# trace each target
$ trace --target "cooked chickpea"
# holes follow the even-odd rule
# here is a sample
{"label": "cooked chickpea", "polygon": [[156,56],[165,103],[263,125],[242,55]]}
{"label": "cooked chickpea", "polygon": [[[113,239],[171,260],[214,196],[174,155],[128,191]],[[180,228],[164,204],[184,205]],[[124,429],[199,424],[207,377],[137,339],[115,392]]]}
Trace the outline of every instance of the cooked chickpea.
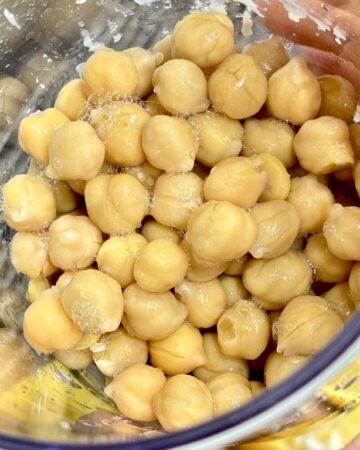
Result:
{"label": "cooked chickpea", "polygon": [[154,397],[153,406],[155,414],[162,427],[167,431],[175,431],[191,427],[211,419],[213,416],[213,403],[211,393],[203,382],[190,375],[180,374],[167,379],[165,387]]}
{"label": "cooked chickpea", "polygon": [[173,114],[189,114],[198,113],[206,110],[210,103],[207,97],[207,82],[204,74],[198,66],[192,62],[184,59],[173,59],[166,62],[155,70],[153,77],[153,81],[154,91],[165,110]]}
{"label": "cooked chickpea", "polygon": [[277,322],[277,333],[278,339],[277,352],[282,353],[285,357],[299,355],[310,356],[318,352],[342,330],[343,326],[343,322],[340,316],[334,311],[329,303],[324,298],[310,295],[302,295],[292,299],[281,313]]}
{"label": "cooked chickpea", "polygon": [[20,147],[37,161],[43,164],[48,164],[49,160],[48,148],[50,140],[55,132],[65,124],[71,122],[67,115],[55,108],[50,108],[45,110],[28,116],[23,119],[22,120],[19,126],[19,133],[18,137]]}
{"label": "cooked chickpea", "polygon": [[76,208],[77,204],[77,197],[73,190],[72,190],[67,182],[60,180],[52,180],[51,186],[55,197],[56,205],[56,210],[58,214],[62,214],[67,213],[72,211]]}
{"label": "cooked chickpea", "polygon": [[68,180],[68,183],[72,190],[77,193],[83,196],[85,191],[86,181],[84,180]]}
{"label": "cooked chickpea", "polygon": [[218,113],[211,111],[206,112],[190,116],[188,120],[191,125],[194,129],[199,140],[199,149],[196,156],[196,160],[205,166],[212,167],[220,161],[228,158],[238,156],[242,149],[244,130],[241,124],[238,120],[232,119],[223,114]]}
{"label": "cooked chickpea", "polygon": [[321,233],[309,237],[304,253],[307,258],[315,269],[314,278],[315,281],[320,281],[328,283],[337,283],[348,279],[353,263],[349,261],[345,261],[332,254],[328,247],[327,242],[323,234]]}
{"label": "cooked chickpea", "polygon": [[135,65],[129,56],[122,52],[115,51],[108,49],[101,49],[93,54],[87,61],[84,66],[82,75],[84,80],[91,90],[96,93],[101,92],[105,93],[110,92],[123,98],[133,94],[138,84],[139,75]]}
{"label": "cooked chickpea", "polygon": [[208,328],[215,325],[220,316],[224,310],[226,305],[226,295],[224,290],[218,279],[205,282],[193,282],[185,279],[184,281],[175,288],[175,294],[178,299],[185,304],[188,310],[187,320],[196,327],[201,328]]}
{"label": "cooked chickpea", "polygon": [[279,303],[286,304],[289,300],[295,296],[309,293],[310,288],[312,281],[312,271],[303,253],[294,250],[290,250],[280,256],[269,260],[265,259],[252,259],[245,266],[243,274],[243,282],[247,290],[253,295],[269,302],[274,302],[274,309],[278,309],[277,307]]}
{"label": "cooked chickpea", "polygon": [[287,64],[276,71],[270,78],[268,82],[268,86],[267,107],[272,116],[282,120],[291,122],[295,125],[301,125],[307,121],[316,117],[321,107],[321,92],[320,83],[308,67],[302,57],[298,56],[291,59]]}
{"label": "cooked chickpea", "polygon": [[251,216],[257,225],[258,233],[256,240],[250,250],[250,254],[255,258],[271,259],[279,256],[288,251],[292,246],[298,234],[300,227],[300,217],[295,207],[286,201],[282,200],[274,200],[255,205],[251,211]]}
{"label": "cooked chickpea", "polygon": [[141,106],[135,103],[119,102],[114,102],[92,110],[91,115],[91,122],[95,129],[98,135],[105,144],[105,156],[106,160],[119,165],[128,166],[137,166],[145,162],[145,155],[142,147],[141,136],[144,126],[151,117]]}
{"label": "cooked chickpea", "polygon": [[84,333],[91,334],[99,334],[114,331],[119,327],[123,313],[124,305],[124,301],[121,288],[117,281],[105,274],[97,270],[91,269],[77,271],[70,282],[61,293],[61,298],[64,309],[74,322]]}
{"label": "cooked chickpea", "polygon": [[76,272],[72,271],[65,271],[67,272],[63,272],[57,280],[56,283],[56,288],[57,288],[61,291],[63,291],[73,278]]}
{"label": "cooked chickpea", "polygon": [[246,120],[244,126],[245,133],[244,136],[244,145],[242,155],[248,157],[265,153],[271,154],[278,158],[283,163],[286,168],[293,166],[296,162],[296,158],[293,146],[293,142],[295,135],[293,128],[287,123],[272,118],[259,120],[259,119],[252,118]]}
{"label": "cooked chickpea", "polygon": [[360,263],[356,263],[353,267],[350,274],[349,279],[349,286],[350,296],[355,305],[356,306],[360,305]]}
{"label": "cooked chickpea", "polygon": [[255,60],[250,56],[242,54],[234,54],[227,57],[210,76],[208,83],[208,89],[211,102],[217,111],[224,113],[234,119],[243,119],[251,116],[257,113],[265,103],[267,94],[267,80],[261,68]]}
{"label": "cooked chickpea", "polygon": [[[198,208],[191,216],[188,223],[188,230],[186,236],[192,250],[196,255],[208,261],[221,262],[230,261],[240,257],[247,253],[255,241],[257,233],[257,228],[249,213],[243,209],[226,201],[208,201]],[[243,237],[238,240],[238,236]]]}
{"label": "cooked chickpea", "polygon": [[146,161],[144,163],[138,166],[129,166],[120,168],[122,172],[133,176],[150,192],[152,192],[154,188],[156,180],[163,172],[163,171],[153,166]]}
{"label": "cooked chickpea", "polygon": [[155,395],[162,390],[166,383],[166,378],[161,370],[142,363],[136,363],[126,368],[116,376],[114,380],[105,389],[105,393],[111,397],[122,414],[131,419],[139,421],[149,422],[156,420],[156,416],[152,404]]}
{"label": "cooked chickpea", "polygon": [[269,341],[271,332],[269,320],[266,313],[252,302],[247,300],[240,300],[222,314],[217,324],[218,340],[222,352],[226,355],[252,360],[258,358],[265,349]]}
{"label": "cooked chickpea", "polygon": [[169,34],[159,41],[153,46],[152,51],[156,53],[161,53],[163,56],[163,63],[167,62],[168,60],[172,59],[172,36],[173,35]]}
{"label": "cooked chickpea", "polygon": [[140,226],[143,219],[147,213],[149,202],[149,194],[147,189],[134,177],[128,174],[120,174],[116,175],[100,174],[88,182],[85,189],[85,201],[88,214],[93,223],[103,232],[109,234],[126,234],[133,231]]}
{"label": "cooked chickpea", "polygon": [[67,180],[88,180],[96,176],[100,170],[104,161],[105,151],[104,145],[97,136],[93,128],[87,122],[79,121],[70,122],[55,131],[49,143],[49,165],[46,173],[51,178]]}
{"label": "cooked chickpea", "polygon": [[300,226],[299,235],[302,236],[312,233],[321,231],[324,223],[328,216],[334,202],[334,198],[332,193],[328,187],[323,184],[313,175],[310,174],[305,176],[291,179],[291,189],[287,201],[296,208],[300,216]]}
{"label": "cooked chickpea", "polygon": [[204,349],[207,361],[204,365],[196,368],[193,372],[198,379],[205,382],[223,373],[237,373],[247,378],[249,375],[249,368],[246,360],[236,357],[226,355],[222,352],[218,342],[217,335],[216,333],[206,333],[202,336],[203,340]]}
{"label": "cooked chickpea", "polygon": [[17,102],[21,105],[25,102],[30,92],[27,86],[22,82],[16,78],[4,74],[0,76],[0,93],[2,96],[11,98]]}
{"label": "cooked chickpea", "polygon": [[18,273],[22,273],[31,278],[48,277],[57,270],[49,259],[48,248],[48,234],[39,234],[24,232],[18,232],[15,235],[11,243],[10,256],[12,264]]}
{"label": "cooked chickpea", "polygon": [[226,299],[226,303],[227,307],[233,306],[237,301],[247,299],[251,296],[246,289],[242,281],[241,277],[224,275],[222,275],[218,278],[222,287],[225,292]]}
{"label": "cooked chickpea", "polygon": [[287,171],[284,165],[278,158],[271,154],[267,153],[263,153],[257,156],[257,160],[261,161],[261,168],[267,175],[268,179],[267,184],[261,195],[259,199],[261,202],[275,200],[284,200],[288,197],[290,190],[290,176]]}
{"label": "cooked chickpea", "polygon": [[354,166],[353,173],[353,178],[355,186],[355,188],[359,197],[360,197],[360,161],[357,161]]}
{"label": "cooked chickpea", "polygon": [[3,188],[3,201],[4,199],[3,209],[5,222],[12,228],[17,231],[21,231],[34,232],[41,231],[45,228],[52,222],[56,215],[56,205],[54,193],[49,185],[44,180],[39,177],[31,175],[16,175],[7,182]]}
{"label": "cooked chickpea", "polygon": [[280,300],[276,301],[272,301],[254,296],[253,297],[252,295],[251,300],[253,302],[262,309],[267,311],[268,314],[277,310],[283,309],[284,307],[284,301],[280,301]]}
{"label": "cooked chickpea", "polygon": [[141,235],[149,242],[158,239],[168,239],[172,241],[176,244],[180,244],[181,240],[181,237],[177,230],[162,224],[154,220],[150,220],[145,222],[141,230]]}
{"label": "cooked chickpea", "polygon": [[295,373],[309,361],[309,357],[305,356],[299,356],[295,355],[291,356],[285,356],[281,354],[276,352],[272,352],[268,357],[265,364],[264,371],[264,378],[267,389],[283,381]]}
{"label": "cooked chickpea", "polygon": [[254,205],[257,201],[267,185],[268,179],[267,173],[262,168],[262,162],[258,158],[232,157],[219,162],[211,170],[209,176],[205,179],[204,188],[204,194],[207,200],[229,201],[243,208],[248,208]]}
{"label": "cooked chickpea", "polygon": [[242,51],[242,53],[250,56],[261,66],[263,71],[267,78],[268,78],[275,72],[289,62],[289,56],[280,38],[276,36],[271,37],[271,38],[260,41],[254,42],[246,46]]}
{"label": "cooked chickpea", "polygon": [[44,291],[50,288],[50,284],[48,280],[45,278],[31,278],[29,281],[27,288],[26,294],[26,298],[29,303],[33,303]]}
{"label": "cooked chickpea", "polygon": [[72,348],[79,342],[83,335],[81,331],[72,321],[65,312],[61,304],[60,293],[56,288],[52,288],[45,291],[28,307],[24,315],[23,330],[25,338],[30,345],[39,353],[51,353],[57,350],[67,350]]}
{"label": "cooked chickpea", "polygon": [[135,261],[133,274],[138,285],[143,289],[149,292],[165,292],[181,283],[185,276],[188,266],[188,264],[185,252],[177,245],[173,242],[167,239],[156,239],[146,245],[139,253]]}
{"label": "cooked chickpea", "polygon": [[304,123],[294,138],[294,146],[295,152],[301,166],[310,172],[317,174],[326,174],[346,168],[354,164],[354,153],[351,146],[349,132],[347,124],[340,119],[328,116],[324,116]]}
{"label": "cooked chickpea", "polygon": [[100,336],[101,335],[87,334],[83,334],[83,336],[80,340],[73,348],[73,350],[83,350],[88,349],[99,340]]}
{"label": "cooked chickpea", "polygon": [[92,362],[92,355],[89,349],[82,350],[58,350],[54,353],[54,357],[62,364],[66,367],[72,370],[82,370],[87,368]]}
{"label": "cooked chickpea", "polygon": [[144,340],[157,340],[165,338],[176,330],[183,322],[187,315],[187,308],[180,302],[175,297],[170,291],[162,293],[150,293],[143,290],[135,283],[124,289],[125,307],[125,312],[123,322],[122,322],[127,331],[138,338]]}
{"label": "cooked chickpea", "polygon": [[205,364],[206,360],[201,333],[198,329],[189,324],[184,323],[171,334],[160,340],[150,341],[149,346],[149,353],[152,365],[161,369],[167,375],[174,375],[188,373],[196,368]]}
{"label": "cooked chickpea", "polygon": [[158,98],[156,94],[152,93],[144,102],[143,107],[144,108],[146,112],[152,116],[159,115],[166,115],[166,111],[160,103]]}
{"label": "cooked chickpea", "polygon": [[73,121],[77,120],[80,116],[85,110],[88,96],[88,89],[85,82],[80,79],[74,79],[69,82],[65,84],[59,92],[55,101],[54,107],[62,112]]}
{"label": "cooked chickpea", "polygon": [[243,271],[245,265],[249,259],[250,255],[246,254],[241,257],[236,259],[229,264],[224,272],[224,274],[233,276],[234,275],[242,275]]}
{"label": "cooked chickpea", "polygon": [[119,329],[111,333],[106,334],[101,337],[98,342],[94,343],[90,347],[94,361],[99,370],[106,376],[111,377],[115,377],[119,372],[136,363],[146,363],[148,358],[148,347],[146,342],[128,334],[124,328],[120,327]]}
{"label": "cooked chickpea", "polygon": [[320,88],[321,86],[322,101],[320,110],[318,116],[332,116],[343,120],[348,123],[351,123],[355,115],[357,104],[357,94],[355,89],[351,83],[346,79],[337,75],[324,75],[319,78]]}
{"label": "cooked chickpea", "polygon": [[323,227],[323,232],[330,252],[340,259],[351,261],[360,261],[360,248],[358,244],[360,237],[360,229],[359,225],[360,221],[360,208],[354,206],[344,207],[340,204],[334,204],[331,208]]}
{"label": "cooked chickpea", "polygon": [[153,201],[152,206],[150,211],[152,216],[160,223],[174,228],[182,229],[186,228],[190,215],[203,203],[203,183],[200,177],[194,173],[188,172],[189,173],[170,174],[166,173],[159,176],[155,184]]}
{"label": "cooked chickpea", "polygon": [[323,292],[323,297],[330,303],[339,315],[344,321],[348,319],[352,314],[355,310],[355,306],[352,300],[350,293],[349,283],[346,280],[345,282],[339,283],[335,285],[330,289],[324,293]]}
{"label": "cooked chickpea", "polygon": [[359,159],[360,157],[360,123],[354,123],[349,126],[350,139],[353,150],[357,159]]}
{"label": "cooked chickpea", "polygon": [[142,138],[142,143],[145,154],[148,160],[152,165],[169,173],[187,172],[192,170],[199,145],[192,127],[182,118],[163,115],[158,115],[150,118],[146,123],[143,129]]}
{"label": "cooked chickpea", "polygon": [[250,401],[253,397],[249,382],[245,377],[237,373],[224,373],[214,377],[206,383],[206,384],[213,398],[214,410],[214,415],[216,416],[224,414],[241,406]]}

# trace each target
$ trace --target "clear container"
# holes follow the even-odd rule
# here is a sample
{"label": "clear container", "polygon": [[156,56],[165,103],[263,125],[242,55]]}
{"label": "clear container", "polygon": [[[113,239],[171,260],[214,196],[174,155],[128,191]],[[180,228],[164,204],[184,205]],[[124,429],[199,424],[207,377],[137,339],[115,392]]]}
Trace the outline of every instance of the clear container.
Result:
{"label": "clear container", "polygon": [[[360,431],[360,363],[355,360],[360,357],[360,315],[354,317],[346,326],[342,334],[307,365],[287,381],[268,391],[240,409],[197,427],[177,433],[165,433],[155,425],[144,425],[121,418],[114,406],[102,393],[105,381],[93,367],[79,372],[68,370],[58,362],[33,353],[21,338],[22,315],[26,307],[24,277],[15,274],[9,262],[8,248],[13,232],[1,220],[0,263],[0,326],[14,331],[0,330],[0,448],[20,450],[31,449],[89,448],[127,450],[157,450],[175,448],[210,449],[238,443],[241,449],[299,448],[339,449]],[[224,0],[133,0],[2,0],[0,4],[0,49],[1,71],[22,81],[29,89],[26,102],[12,110],[2,109],[0,139],[0,175],[2,184],[15,174],[26,172],[29,159],[18,149],[17,128],[22,117],[36,110],[51,106],[60,87],[69,79],[78,77],[82,63],[97,47],[108,46],[119,50],[132,46],[150,47],[172,30],[176,22],[187,13],[203,10],[227,11],[234,21],[240,47],[252,41],[262,39],[269,35],[257,13],[254,1]],[[311,10],[310,15],[320,30],[323,18],[316,16]],[[296,1],[283,1],[296,10]],[[289,44],[289,51],[296,53],[296,48]]]}

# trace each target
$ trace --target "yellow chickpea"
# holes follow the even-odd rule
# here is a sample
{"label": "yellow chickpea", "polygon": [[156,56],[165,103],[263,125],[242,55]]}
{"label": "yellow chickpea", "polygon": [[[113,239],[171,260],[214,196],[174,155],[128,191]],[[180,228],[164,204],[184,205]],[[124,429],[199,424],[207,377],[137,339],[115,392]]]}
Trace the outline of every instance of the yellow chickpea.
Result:
{"label": "yellow chickpea", "polygon": [[225,292],[226,299],[226,303],[227,307],[233,306],[236,302],[240,300],[249,299],[250,294],[245,287],[242,281],[241,277],[224,275],[221,275],[218,279],[222,287]]}
{"label": "yellow chickpea", "polygon": [[66,367],[72,370],[82,370],[87,368],[91,364],[93,360],[92,355],[89,349],[79,350],[74,350],[58,350],[54,353],[54,357],[62,364]]}
{"label": "yellow chickpea", "polygon": [[150,220],[145,222],[141,230],[141,235],[149,242],[150,242],[156,239],[168,239],[172,241],[176,244],[180,244],[181,240],[181,237],[177,230],[162,224],[154,220]]}
{"label": "yellow chickpea", "polygon": [[68,183],[72,190],[77,193],[83,196],[84,196],[85,187],[86,185],[86,181],[84,180],[68,180]]}
{"label": "yellow chickpea", "polygon": [[249,260],[250,256],[249,254],[246,254],[241,257],[236,259],[229,264],[224,272],[224,274],[233,276],[234,275],[242,275],[244,267],[248,260]]}
{"label": "yellow chickpea", "polygon": [[159,169],[151,165],[149,162],[145,161],[144,163],[138,166],[122,167],[122,172],[133,176],[150,192],[152,192],[154,188],[157,179],[163,172]]}
{"label": "yellow chickpea", "polygon": [[267,389],[283,381],[292,375],[302,367],[308,362],[310,358],[306,356],[290,356],[286,357],[278,352],[273,352],[267,357],[264,369],[264,378]]}
{"label": "yellow chickpea", "polygon": [[330,289],[321,295],[333,306],[333,307],[339,315],[344,321],[348,319],[352,314],[355,310],[355,305],[352,299],[350,292],[349,283],[346,281],[335,285]]}
{"label": "yellow chickpea", "polygon": [[359,197],[360,197],[360,162],[358,161],[357,161],[354,166],[353,173],[353,178],[355,186],[355,188]]}
{"label": "yellow chickpea", "polygon": [[76,272],[74,271],[65,271],[67,272],[63,272],[57,280],[56,283],[56,288],[57,288],[61,291],[63,291],[73,278]]}
{"label": "yellow chickpea", "polygon": [[29,281],[27,288],[26,294],[26,298],[29,303],[33,303],[44,291],[50,288],[50,284],[47,278],[31,278]]}
{"label": "yellow chickpea", "polygon": [[55,197],[56,205],[56,210],[58,214],[62,214],[67,213],[72,211],[76,208],[77,204],[77,196],[71,188],[67,182],[60,180],[52,180],[51,186]]}
{"label": "yellow chickpea", "polygon": [[160,103],[158,98],[156,94],[152,93],[144,102],[143,107],[147,113],[151,115],[151,116],[160,115],[167,115],[166,111]]}
{"label": "yellow chickpea", "polygon": [[169,34],[159,41],[153,46],[152,51],[156,53],[160,53],[163,55],[163,59],[162,63],[164,63],[171,59],[172,59],[172,36],[173,35]]}
{"label": "yellow chickpea", "polygon": [[259,198],[260,202],[275,200],[284,200],[288,197],[290,190],[290,177],[283,163],[275,156],[271,154],[267,153],[263,153],[257,156],[257,160],[261,160],[261,168],[267,175],[268,179],[267,184],[265,188]]}
{"label": "yellow chickpea", "polygon": [[354,123],[349,126],[350,139],[353,150],[357,159],[359,159],[360,157],[360,123]]}
{"label": "yellow chickpea", "polygon": [[65,84],[59,92],[55,101],[54,107],[62,112],[73,121],[77,120],[85,110],[88,97],[88,89],[85,82],[80,79],[75,79]]}

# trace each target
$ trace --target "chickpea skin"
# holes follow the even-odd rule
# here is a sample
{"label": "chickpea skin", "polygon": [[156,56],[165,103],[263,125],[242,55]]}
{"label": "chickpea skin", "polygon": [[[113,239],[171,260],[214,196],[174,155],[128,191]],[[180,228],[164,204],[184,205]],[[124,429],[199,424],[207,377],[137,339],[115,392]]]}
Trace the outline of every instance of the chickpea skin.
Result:
{"label": "chickpea skin", "polygon": [[165,292],[181,283],[185,276],[188,265],[186,255],[180,247],[173,242],[167,239],[158,239],[149,243],[142,249],[138,255],[134,265],[134,277],[139,286],[143,289],[149,292]]}
{"label": "chickpea skin", "polygon": [[176,244],[180,244],[181,240],[181,237],[177,230],[168,226],[161,224],[154,220],[150,220],[145,222],[141,230],[141,235],[149,242],[150,242],[156,239],[168,239],[172,241]]}
{"label": "chickpea skin", "polygon": [[54,107],[65,114],[69,118],[74,121],[80,118],[80,115],[85,111],[88,94],[88,89],[85,82],[80,79],[74,79],[69,82],[65,84],[59,92],[55,101]]}
{"label": "chickpea skin", "polygon": [[37,232],[42,231],[53,221],[56,215],[56,205],[54,193],[49,185],[44,180],[39,177],[31,175],[16,175],[7,182],[3,188],[3,197],[4,201],[3,208],[5,222],[12,228],[17,231]]}
{"label": "chickpea skin", "polygon": [[124,305],[124,301],[121,288],[117,281],[105,274],[97,270],[91,269],[77,271],[70,282],[61,293],[61,300],[65,311],[74,322],[84,333],[91,334],[99,334],[114,331],[119,327],[123,313]]}
{"label": "chickpea skin", "polygon": [[265,188],[259,198],[259,201],[263,202],[267,201],[276,200],[284,200],[288,197],[290,190],[290,177],[283,163],[275,156],[271,154],[267,153],[263,153],[259,155],[258,154],[257,159],[261,161],[261,168],[267,175],[268,179],[267,184]]}
{"label": "chickpea skin", "polygon": [[242,281],[241,277],[224,275],[221,275],[218,279],[222,287],[225,292],[226,299],[226,303],[227,307],[233,306],[237,301],[247,299],[250,297],[250,293],[246,289]]}
{"label": "chickpea skin", "polygon": [[188,172],[192,170],[199,145],[194,132],[190,125],[184,119],[176,117],[172,117],[164,115],[157,115],[149,119],[144,126],[142,136],[142,145],[147,159],[152,165],[169,173]]}
{"label": "chickpea skin", "polygon": [[153,81],[154,91],[165,110],[173,114],[193,114],[205,111],[208,107],[210,103],[207,97],[207,82],[204,74],[198,66],[192,62],[184,59],[173,59],[166,62],[155,70],[153,77]]}
{"label": "chickpea skin", "polygon": [[251,116],[257,113],[265,103],[267,94],[267,80],[261,68],[252,57],[242,54],[234,54],[227,57],[210,76],[208,84],[209,95],[211,102],[217,111],[224,113],[231,118],[236,119],[243,119]]}
{"label": "chickpea skin", "polygon": [[308,362],[310,358],[306,356],[297,356],[297,355],[285,357],[285,356],[281,354],[276,352],[272,352],[268,357],[265,364],[264,371],[264,378],[267,389],[283,381],[292,375],[296,372]]}
{"label": "chickpea skin", "polygon": [[50,284],[47,278],[31,278],[29,281],[27,288],[26,294],[26,298],[29,303],[33,303],[44,291],[50,288]]}

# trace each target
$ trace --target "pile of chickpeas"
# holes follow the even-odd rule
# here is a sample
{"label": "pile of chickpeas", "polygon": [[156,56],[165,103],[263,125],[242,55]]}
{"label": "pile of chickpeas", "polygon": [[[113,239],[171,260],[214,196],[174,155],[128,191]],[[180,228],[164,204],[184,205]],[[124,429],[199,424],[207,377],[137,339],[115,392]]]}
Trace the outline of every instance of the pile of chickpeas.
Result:
{"label": "pile of chickpeas", "polygon": [[81,78],[70,81],[60,91],[53,107],[24,118],[19,127],[19,145],[31,158],[28,174],[14,176],[3,188],[5,221],[16,233],[11,245],[11,258],[16,271],[30,277],[26,296],[30,303],[23,320],[24,337],[39,353],[51,353],[70,369],[85,369],[92,361],[107,378],[106,394],[112,398],[122,414],[136,421],[158,421],[165,430],[180,430],[237,408],[297,370],[336,336],[360,303],[360,167],[360,124],[353,122],[358,97],[351,83],[339,76],[314,76],[300,55],[290,59],[280,39],[275,36],[240,49],[235,45],[233,22],[224,14],[208,12],[185,16],[172,33],[149,50],[131,48],[121,52],[101,48],[86,61]]}

